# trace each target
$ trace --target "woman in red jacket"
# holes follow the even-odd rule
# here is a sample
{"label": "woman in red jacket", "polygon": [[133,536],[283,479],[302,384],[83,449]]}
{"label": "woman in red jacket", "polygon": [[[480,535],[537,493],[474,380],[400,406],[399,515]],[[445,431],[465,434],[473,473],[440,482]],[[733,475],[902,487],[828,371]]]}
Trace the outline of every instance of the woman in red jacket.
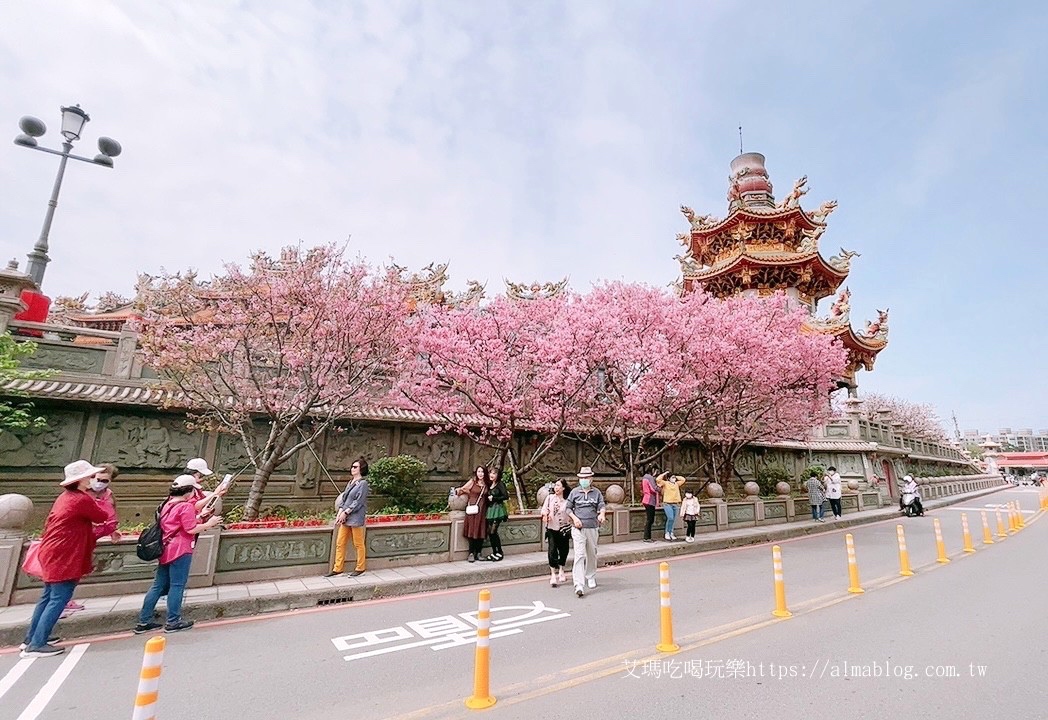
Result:
{"label": "woman in red jacket", "polygon": [[39,551],[44,588],[33,614],[22,657],[43,657],[61,654],[65,649],[48,644],[48,640],[55,625],[81,578],[92,571],[93,565],[93,552],[96,542],[93,525],[106,522],[110,515],[86,491],[95,475],[103,470],[82,459],[65,466],[65,479],[60,483],[65,489],[56,500],[46,520]]}

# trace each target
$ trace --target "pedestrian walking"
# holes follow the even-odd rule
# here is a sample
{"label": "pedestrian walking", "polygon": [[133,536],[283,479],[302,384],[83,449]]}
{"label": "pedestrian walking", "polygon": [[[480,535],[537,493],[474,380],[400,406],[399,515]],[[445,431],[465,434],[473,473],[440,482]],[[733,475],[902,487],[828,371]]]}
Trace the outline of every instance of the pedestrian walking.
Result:
{"label": "pedestrian walking", "polygon": [[826,491],[826,497],[829,501],[834,519],[841,519],[842,515],[842,480],[840,475],[834,466],[830,466],[824,479]]}
{"label": "pedestrian walking", "polygon": [[86,491],[95,475],[103,469],[84,460],[78,460],[64,467],[63,490],[55,501],[47,517],[38,552],[44,585],[41,596],[34,610],[21,652],[21,657],[46,657],[62,654],[65,650],[52,644],[52,631],[81,578],[93,570],[93,552],[96,542],[94,525],[106,522],[110,515]]}
{"label": "pedestrian walking", "polygon": [[686,542],[693,543],[695,534],[696,523],[699,517],[700,507],[698,500],[691,491],[687,491],[682,503],[681,510],[686,526]]}
{"label": "pedestrian walking", "polygon": [[335,544],[335,554],[332,567],[325,577],[330,577],[341,573],[344,567],[347,543],[352,536],[356,560],[354,570],[348,573],[348,577],[356,577],[366,572],[366,523],[367,501],[369,493],[369,484],[367,480],[369,469],[367,461],[362,456],[350,467],[351,478],[345,489],[338,497],[335,524],[338,529]]}
{"label": "pedestrian walking", "polygon": [[570,491],[566,503],[566,508],[573,524],[572,535],[574,558],[572,575],[576,594],[580,599],[584,596],[586,587],[595,589],[597,564],[596,560],[599,529],[605,518],[605,503],[603,495],[599,489],[592,487],[593,474],[591,467],[583,466],[578,473],[579,485]]}
{"label": "pedestrian walking", "polygon": [[[110,487],[111,482],[119,475],[119,470],[113,464],[103,464],[98,466],[100,470],[95,475],[86,491],[88,495],[95,499],[108,516],[107,521],[93,526],[93,533],[96,540],[108,536],[111,541],[116,542],[120,540],[122,536],[118,531],[118,519],[116,511],[116,502]],[[70,598],[59,619],[65,618],[77,611],[85,609],[84,605]]]}
{"label": "pedestrian walking", "polygon": [[[157,516],[163,539],[163,549],[152,585],[145,596],[137,625],[133,629],[135,635],[163,628],[165,632],[170,633],[191,629],[195,621],[183,619],[181,613],[185,588],[188,581],[193,552],[197,535],[218,525],[223,519],[219,516],[213,516],[203,522],[199,522],[195,505],[190,499],[194,490],[200,488],[197,479],[191,475],[179,475],[169,489],[169,496],[157,510]],[[162,595],[167,595],[167,616],[164,625],[153,621],[156,604]]]}
{"label": "pedestrian walking", "polygon": [[678,539],[674,532],[675,523],[679,513],[681,498],[681,488],[686,482],[684,477],[665,472],[656,477],[656,484],[661,492],[663,507],[666,518],[665,540],[674,541]]}
{"label": "pedestrian walking", "polygon": [[806,483],[813,520],[817,522],[824,522],[823,517],[824,511],[823,504],[825,500],[825,486],[817,471],[812,471],[811,475]]}
{"label": "pedestrian walking", "polygon": [[506,502],[510,497],[505,483],[495,466],[488,469],[488,482],[487,507],[485,515],[487,523],[487,532],[492,551],[485,559],[491,561],[501,561],[504,557],[499,530],[500,525],[508,518],[508,511],[506,507]]}
{"label": "pedestrian walking", "polygon": [[468,550],[467,561],[472,563],[479,559],[487,533],[487,520],[486,516],[488,487],[487,482],[487,469],[483,466],[478,466],[475,470],[473,477],[462,486],[455,489],[455,495],[465,495],[467,499],[466,516],[463,525],[463,536],[468,540]]}
{"label": "pedestrian walking", "polygon": [[652,538],[652,529],[656,512],[659,494],[659,489],[651,472],[646,472],[642,479],[642,504],[645,510],[645,523],[643,541],[647,543],[654,542]]}
{"label": "pedestrian walking", "polygon": [[553,485],[552,489],[545,499],[541,511],[542,521],[546,529],[545,534],[547,540],[548,562],[550,569],[550,586],[555,587],[566,580],[565,569],[571,535],[572,521],[568,513],[566,503],[570,488],[568,481],[559,478]]}

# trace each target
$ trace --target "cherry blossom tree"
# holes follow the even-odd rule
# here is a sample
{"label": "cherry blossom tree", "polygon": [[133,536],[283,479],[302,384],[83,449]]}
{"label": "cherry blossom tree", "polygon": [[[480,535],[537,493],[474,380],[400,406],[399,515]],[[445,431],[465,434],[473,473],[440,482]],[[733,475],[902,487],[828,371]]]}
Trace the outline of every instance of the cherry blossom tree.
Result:
{"label": "cherry blossom tree", "polygon": [[698,435],[710,456],[710,479],[726,484],[734,472],[734,462],[740,451],[750,443],[805,439],[813,426],[826,421],[831,413],[829,395],[845,367],[846,351],[836,339],[803,330],[807,312],[779,293],[770,297],[738,296],[705,302],[691,330],[693,361],[706,370],[696,392],[704,399],[704,418]]}
{"label": "cherry blossom tree", "polygon": [[655,461],[685,439],[699,439],[707,451],[706,478],[724,483],[733,475],[735,459],[743,448],[752,442],[803,438],[830,413],[828,395],[844,367],[845,351],[832,338],[803,332],[804,309],[790,306],[785,297],[733,297],[719,301],[697,291],[679,299],[661,290],[615,283],[596,288],[588,297],[589,360],[601,373],[578,435],[605,458],[632,478],[639,467]]}
{"label": "cherry blossom tree", "polygon": [[[199,283],[193,273],[144,279],[139,285],[141,345],[146,361],[170,388],[173,403],[189,409],[191,427],[235,434],[240,438],[255,470],[245,510],[245,518],[256,517],[266,486],[274,470],[311,443],[351,408],[371,402],[389,390],[389,377],[403,348],[401,335],[408,310],[407,287],[394,272],[375,270],[362,261],[346,262],[339,247],[325,246],[306,250],[288,246],[277,260],[262,252],[255,254],[246,268],[228,264],[224,275]],[[264,421],[265,430],[259,433],[257,421]]]}
{"label": "cherry blossom tree", "polygon": [[891,421],[900,425],[903,434],[920,439],[944,442],[949,438],[933,405],[909,402],[895,397],[872,393],[863,393],[864,409],[867,416],[874,419],[879,411],[886,411]]}
{"label": "cherry blossom tree", "polygon": [[706,399],[698,392],[707,368],[695,362],[691,335],[709,297],[701,293],[692,293],[682,300],[663,290],[637,284],[609,283],[598,286],[585,296],[580,331],[579,349],[589,366],[592,389],[586,396],[587,406],[573,434],[594,452],[591,463],[602,461],[627,475],[631,489],[638,469],[659,459],[683,440],[694,436],[704,424]]}
{"label": "cherry blossom tree", "polygon": [[[527,491],[525,478],[577,416],[579,399],[588,386],[587,366],[577,353],[579,299],[569,292],[549,297],[514,299],[500,296],[485,306],[429,306],[413,322],[413,357],[402,370],[398,388],[404,405],[441,418],[442,422],[431,428],[431,432],[455,432],[496,451],[500,470],[509,462],[515,474],[518,502],[522,508]],[[542,439],[527,459],[513,457],[513,436],[520,430],[536,431]]]}

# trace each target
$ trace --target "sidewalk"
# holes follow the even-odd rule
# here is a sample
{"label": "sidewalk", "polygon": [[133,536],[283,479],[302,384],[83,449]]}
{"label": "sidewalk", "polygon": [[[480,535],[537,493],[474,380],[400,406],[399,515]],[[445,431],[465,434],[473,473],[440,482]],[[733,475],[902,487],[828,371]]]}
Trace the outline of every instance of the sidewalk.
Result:
{"label": "sidewalk", "polygon": [[[544,551],[507,556],[501,563],[483,562],[471,564],[464,561],[375,570],[356,578],[312,576],[294,579],[226,585],[187,590],[185,596],[185,616],[196,621],[203,621],[374,599],[548,575],[549,569]],[[598,560],[600,566],[617,565],[764,543],[834,531],[844,527],[863,525],[900,517],[896,506],[843,516],[841,520],[822,523],[799,521],[778,525],[735,529],[697,536],[694,544],[632,541],[600,545]],[[136,624],[144,593],[83,599],[85,609],[58,623],[55,632],[64,639],[127,631]],[[21,643],[35,605],[23,604],[0,609],[0,649]],[[999,487],[927,502],[926,509],[935,509],[995,493],[1010,488]]]}

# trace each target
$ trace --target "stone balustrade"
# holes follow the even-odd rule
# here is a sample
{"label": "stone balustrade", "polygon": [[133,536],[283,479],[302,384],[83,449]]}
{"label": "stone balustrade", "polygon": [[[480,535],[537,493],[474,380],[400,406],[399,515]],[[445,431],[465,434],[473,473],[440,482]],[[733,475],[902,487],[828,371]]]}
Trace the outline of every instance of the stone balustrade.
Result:
{"label": "stone balustrade", "polygon": [[[209,531],[199,536],[191,568],[189,587],[196,588],[323,574],[330,565],[334,549],[332,528],[309,528]],[[465,514],[454,510],[441,520],[386,522],[368,526],[366,538],[369,568],[412,566],[466,559],[467,546],[461,532]],[[0,606],[36,602],[42,582],[20,571],[26,547],[24,527],[32,505],[23,495],[0,495]],[[810,520],[806,497],[781,496],[734,501],[702,500],[697,532],[704,534],[745,527]],[[77,592],[81,598],[144,592],[151,583],[155,565],[137,559],[135,538],[112,542],[102,539],[95,549],[95,571],[84,579]],[[538,515],[513,515],[502,526],[500,532],[507,555],[544,550],[544,531]],[[644,508],[608,505],[608,520],[600,530],[602,542],[621,542],[641,539],[645,521]],[[929,499],[993,488],[1006,482],[997,475],[920,478],[922,490]],[[880,508],[886,503],[877,491],[846,492],[841,502],[845,515]],[[665,514],[658,511],[653,528],[655,538],[665,533]]]}

